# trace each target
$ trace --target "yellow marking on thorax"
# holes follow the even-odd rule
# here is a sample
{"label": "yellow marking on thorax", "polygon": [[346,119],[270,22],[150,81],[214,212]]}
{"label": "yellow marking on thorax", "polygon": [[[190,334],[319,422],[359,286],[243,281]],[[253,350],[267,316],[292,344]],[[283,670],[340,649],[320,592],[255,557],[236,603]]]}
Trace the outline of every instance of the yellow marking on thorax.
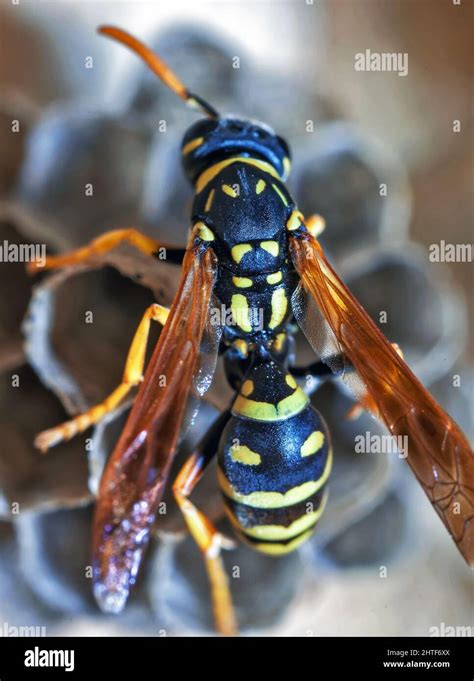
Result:
{"label": "yellow marking on thorax", "polygon": [[234,261],[239,264],[246,253],[252,250],[252,246],[246,243],[242,243],[235,246],[231,248],[231,256]]}
{"label": "yellow marking on thorax", "polygon": [[233,276],[232,281],[235,286],[239,288],[248,288],[252,286],[253,282],[251,278]]}
{"label": "yellow marking on thorax", "polygon": [[297,229],[303,225],[304,218],[301,212],[297,210],[293,210],[291,214],[286,223],[286,227],[289,231],[293,231]]}
{"label": "yellow marking on thorax", "polygon": [[214,235],[211,229],[203,222],[199,221],[193,225],[193,233],[195,234],[204,241],[214,241],[215,239]]}
{"label": "yellow marking on thorax", "polygon": [[291,489],[284,493],[269,491],[258,491],[247,494],[242,494],[232,487],[221,468],[218,466],[218,479],[220,488],[225,495],[229,498],[240,503],[256,508],[266,509],[287,507],[305,500],[317,493],[327,481],[332,467],[332,451],[329,450],[327,459],[324,470],[320,478],[315,481],[308,481]]}
{"label": "yellow marking on thorax", "polygon": [[206,201],[205,208],[205,212],[207,212],[211,209],[213,202],[215,194],[215,190],[213,187],[210,192]]}
{"label": "yellow marking on thorax", "polygon": [[247,465],[259,465],[261,462],[261,457],[259,453],[255,452],[246,446],[244,445],[235,445],[230,448],[229,452],[231,457],[233,461]]}
{"label": "yellow marking on thorax", "polygon": [[204,137],[199,137],[192,140],[185,145],[182,149],[182,155],[186,155],[201,145],[204,141]]}
{"label": "yellow marking on thorax", "polygon": [[271,254],[272,256],[277,257],[279,253],[279,243],[273,240],[266,240],[268,241],[264,241],[260,242],[260,247]]}
{"label": "yellow marking on thorax", "polygon": [[294,389],[298,388],[297,387],[297,384],[294,378],[291,374],[287,374],[285,377],[285,380],[288,386]]}
{"label": "yellow marking on thorax", "polygon": [[278,180],[279,176],[275,168],[268,163],[259,159],[255,159],[246,157],[233,157],[219,162],[206,169],[198,178],[196,182],[195,189],[197,195],[206,187],[208,183],[218,175],[220,171],[232,164],[239,162],[254,166],[267,173]]}
{"label": "yellow marking on thorax", "polygon": [[288,301],[285,290],[284,288],[279,288],[273,292],[271,300],[271,310],[272,308],[271,318],[268,326],[271,329],[278,327],[284,319],[288,308]]}
{"label": "yellow marking on thorax", "polygon": [[256,185],[256,193],[258,196],[261,192],[262,193],[266,186],[266,182],[262,179],[259,179]]}
{"label": "yellow marking on thorax", "polygon": [[280,198],[285,206],[288,206],[288,202],[286,198],[280,189],[276,184],[272,183],[272,186],[273,188]]}
{"label": "yellow marking on thorax", "polygon": [[226,184],[222,184],[221,187],[222,191],[227,195],[235,199],[238,195],[237,191],[232,187],[231,186]]}
{"label": "yellow marking on thorax", "polygon": [[254,384],[252,380],[247,379],[243,384],[240,392],[246,397],[252,393],[254,389]]}
{"label": "yellow marking on thorax", "polygon": [[252,330],[249,314],[249,308],[247,298],[242,294],[233,294],[231,300],[231,310],[234,321],[245,332],[250,333]]}
{"label": "yellow marking on thorax", "polygon": [[303,457],[315,454],[315,453],[321,449],[324,443],[325,438],[323,432],[319,431],[315,431],[310,434],[301,447],[300,453]]}
{"label": "yellow marking on thorax", "polygon": [[283,179],[285,179],[286,180],[290,173],[291,169],[291,163],[289,158],[288,157],[284,157],[283,162],[284,175]]}
{"label": "yellow marking on thorax", "polygon": [[252,400],[240,394],[237,396],[232,409],[232,414],[245,416],[250,419],[260,421],[275,421],[284,420],[302,411],[308,405],[308,398],[302,389],[298,387],[292,394],[281,400],[276,404]]}
{"label": "yellow marking on thorax", "polygon": [[279,271],[274,273],[267,275],[266,279],[267,283],[271,285],[279,283],[282,279],[283,275],[281,271]]}

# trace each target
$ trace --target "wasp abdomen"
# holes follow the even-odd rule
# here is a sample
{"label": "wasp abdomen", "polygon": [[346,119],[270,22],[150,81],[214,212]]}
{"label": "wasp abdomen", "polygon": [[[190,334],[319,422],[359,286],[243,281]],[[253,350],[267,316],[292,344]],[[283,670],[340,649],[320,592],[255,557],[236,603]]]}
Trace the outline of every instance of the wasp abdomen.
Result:
{"label": "wasp abdomen", "polygon": [[306,395],[282,366],[270,359],[251,367],[233,406],[233,415],[222,434],[219,450],[219,480],[229,518],[243,539],[254,549],[274,555],[290,552],[311,536],[324,509],[327,495],[326,484],[331,467],[331,450],[328,430],[321,416],[310,404]]}

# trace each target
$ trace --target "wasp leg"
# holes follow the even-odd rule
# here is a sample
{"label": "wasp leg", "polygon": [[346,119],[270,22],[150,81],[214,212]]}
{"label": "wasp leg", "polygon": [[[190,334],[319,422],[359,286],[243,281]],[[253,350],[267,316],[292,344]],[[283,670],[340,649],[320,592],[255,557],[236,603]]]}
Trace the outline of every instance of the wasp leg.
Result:
{"label": "wasp leg", "polygon": [[[304,379],[304,384],[303,388],[306,394],[312,395],[325,381],[336,378],[340,378],[346,374],[353,372],[354,368],[345,355],[339,354],[329,358],[324,362],[320,360],[305,367],[292,367],[291,372],[294,377]],[[362,414],[365,409],[361,402],[356,402],[348,411],[346,415],[346,419],[351,420],[355,420]],[[403,360],[403,352],[397,343],[391,343],[392,346]]]}
{"label": "wasp leg", "polygon": [[35,439],[35,446],[43,452],[62,441],[67,440],[95,424],[116,407],[134,386],[138,385],[143,379],[143,373],[146,349],[150,327],[152,320],[164,325],[168,316],[169,310],[158,304],[152,304],[146,310],[136,331],[129,350],[121,383],[105,400],[73,418],[55,427],[39,433]]}
{"label": "wasp leg", "polygon": [[110,231],[98,237],[85,246],[61,255],[47,257],[44,265],[40,265],[36,260],[27,264],[27,270],[31,275],[39,270],[46,270],[62,268],[68,266],[84,263],[93,256],[109,252],[122,243],[126,242],[134,246],[143,253],[151,256],[157,254],[162,249],[166,249],[166,253],[171,262],[180,263],[184,257],[185,249],[169,246],[150,237],[133,228],[126,228]]}
{"label": "wasp leg", "polygon": [[[346,356],[342,354],[338,354],[327,358],[325,361],[319,360],[304,367],[291,366],[291,373],[296,377],[302,377],[309,376],[322,379],[329,378],[337,378],[348,372],[354,371],[354,368]],[[400,347],[397,343],[391,343],[392,346],[403,360],[403,353]]]}
{"label": "wasp leg", "polygon": [[350,372],[354,368],[342,354],[328,358],[327,363],[320,360],[313,363],[305,367],[291,367],[291,373],[296,378],[305,379],[302,388],[307,395],[312,395],[322,384],[331,379],[340,377],[345,373]]}
{"label": "wasp leg", "polygon": [[[304,367],[291,367],[291,372],[293,376],[298,377],[303,377],[310,376],[316,378],[328,378],[339,375],[339,373],[335,374],[335,372],[325,363],[320,360]],[[341,356],[340,355],[342,361],[342,354]]]}
{"label": "wasp leg", "polygon": [[237,627],[228,580],[220,553],[222,548],[234,548],[234,542],[220,534],[208,518],[190,501],[189,496],[201,478],[206,467],[216,453],[219,439],[223,428],[230,416],[230,412],[225,412],[219,417],[206,436],[198,450],[192,453],[180,471],[173,485],[173,493],[191,534],[203,555],[210,583],[214,617],[217,629],[222,635],[232,636],[237,634]]}

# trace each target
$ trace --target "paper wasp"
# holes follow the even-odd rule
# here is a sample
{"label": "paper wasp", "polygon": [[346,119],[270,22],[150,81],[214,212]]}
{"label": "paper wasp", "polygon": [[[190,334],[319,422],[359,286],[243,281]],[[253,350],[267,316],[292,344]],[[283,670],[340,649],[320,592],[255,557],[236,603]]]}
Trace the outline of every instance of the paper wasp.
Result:
{"label": "paper wasp", "polygon": [[[239,537],[252,548],[275,556],[291,551],[311,536],[325,507],[332,456],[330,433],[294,376],[341,377],[355,393],[360,407],[371,411],[393,434],[408,439],[407,461],[467,562],[474,564],[474,455],[464,435],[413,375],[396,348],[382,334],[331,267],[317,238],[324,225],[321,217],[303,218],[284,184],[291,166],[288,144],[264,124],[222,116],[203,99],[188,90],[162,60],[132,36],[117,28],[103,26],[99,31],[131,48],[177,96],[206,115],[188,129],[181,144],[184,169],[195,190],[187,248],[167,248],[171,261],[183,263],[179,288],[169,311],[156,303],[147,309],[132,341],[121,384],[100,404],[62,424],[39,434],[35,443],[42,451],[85,430],[113,410],[133,387],[139,387],[130,415],[102,476],[93,526],[93,573],[95,597],[104,611],[120,612],[135,581],[188,414],[190,402],[202,397],[211,383],[218,353],[222,353],[228,381],[236,393],[233,402],[214,422],[173,483],[174,497],[207,564],[217,629],[227,635],[237,631],[230,592],[220,553],[232,545],[194,505],[189,497],[213,456],[218,456],[218,476],[227,514]],[[126,240],[151,257],[164,245],[134,229],[109,232],[82,249],[47,259],[46,270],[79,263]],[[295,319],[318,355],[318,361],[303,370],[292,367]],[[145,352],[150,325],[153,319],[164,326],[144,374]],[[223,307],[232,313],[222,321],[215,313]]]}

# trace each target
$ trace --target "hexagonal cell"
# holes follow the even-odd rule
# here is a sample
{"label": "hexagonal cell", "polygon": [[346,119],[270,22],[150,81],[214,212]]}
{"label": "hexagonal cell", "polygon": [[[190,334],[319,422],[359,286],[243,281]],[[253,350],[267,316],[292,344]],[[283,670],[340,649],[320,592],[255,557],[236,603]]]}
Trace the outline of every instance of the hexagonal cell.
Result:
{"label": "hexagonal cell", "polygon": [[409,513],[402,499],[392,491],[386,498],[371,511],[325,545],[318,556],[319,560],[339,569],[360,568],[366,568],[391,562],[400,554],[407,532],[409,521]]}
{"label": "hexagonal cell", "polygon": [[[404,171],[385,149],[381,151],[352,126],[338,121],[315,130],[314,134],[308,134],[304,151],[295,157],[295,168],[292,184],[296,201],[305,215],[316,213],[322,215],[326,221],[326,228],[321,237],[321,243],[336,260],[341,268],[343,258],[351,259],[354,252],[366,246],[373,246],[385,242],[399,242],[406,237],[410,212],[410,200],[407,182]],[[381,194],[380,184],[387,184],[387,195]]]}
{"label": "hexagonal cell", "polygon": [[[129,246],[123,246],[110,253],[95,260],[91,267],[110,264],[115,267],[89,271],[81,267],[69,268],[46,278],[35,289],[24,325],[27,355],[44,383],[57,394],[71,413],[82,410],[102,399],[120,382],[127,353],[137,326],[146,309],[157,298],[161,303],[170,304],[179,276],[179,268],[143,255]],[[159,332],[158,325],[152,325],[149,346],[150,351]],[[155,298],[149,289],[155,292]]]}
{"label": "hexagonal cell", "polygon": [[[215,633],[212,615],[208,578],[202,557],[192,537],[187,537],[184,541],[174,540],[163,542],[153,557],[150,567],[149,591],[151,605],[160,628],[179,634],[188,632]],[[257,630],[275,625],[284,615],[301,583],[302,566],[298,552],[279,558],[264,556],[240,544],[235,550],[223,552],[224,561],[231,588],[238,623],[242,631]],[[223,527],[229,532],[230,528],[224,523]]]}
{"label": "hexagonal cell", "polygon": [[139,634],[148,633],[152,625],[152,620],[143,586],[142,574],[136,587],[132,592],[124,612],[116,618],[105,616],[100,610],[93,597],[91,574],[90,538],[92,519],[92,506],[86,506],[81,508],[60,510],[44,513],[24,513],[19,516],[16,525],[16,531],[19,550],[19,569],[26,582],[41,602],[53,610],[68,616],[86,616],[99,620],[109,619],[117,621],[110,624],[136,629]]}
{"label": "hexagonal cell", "polygon": [[446,270],[435,272],[427,266],[427,259],[423,249],[414,244],[408,243],[401,248],[387,249],[370,249],[355,255],[347,272],[346,280],[351,291],[362,304],[388,339],[399,344],[407,362],[419,378],[428,385],[448,371],[464,349],[466,337],[466,322],[464,300],[458,288],[454,286]]}
{"label": "hexagonal cell", "polygon": [[75,105],[56,105],[47,111],[28,139],[25,159],[15,193],[16,198],[37,218],[49,223],[49,241],[59,248],[69,248],[80,245],[108,229],[127,226],[139,226],[140,194],[151,135],[142,127],[99,111]]}
{"label": "hexagonal cell", "polygon": [[19,515],[15,525],[19,547],[19,568],[24,578],[37,596],[52,609],[71,614],[94,613],[96,608],[92,594],[91,579],[87,575],[91,560],[89,548],[92,511],[90,505],[82,508],[67,510],[63,509],[44,513],[25,512]]}

